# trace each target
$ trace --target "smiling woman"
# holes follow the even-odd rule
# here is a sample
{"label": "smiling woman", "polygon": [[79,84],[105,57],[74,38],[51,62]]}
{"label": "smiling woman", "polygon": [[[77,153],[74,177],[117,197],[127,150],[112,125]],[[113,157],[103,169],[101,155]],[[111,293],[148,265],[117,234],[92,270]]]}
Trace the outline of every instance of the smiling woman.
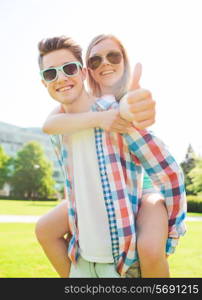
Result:
{"label": "smiling woman", "polygon": [[126,93],[128,86],[130,69],[127,54],[121,43],[115,36],[109,35],[99,35],[92,40],[88,47],[86,54],[86,63],[89,71],[88,76],[89,85],[91,89],[93,94],[98,97],[102,95],[113,94],[116,98],[118,100]]}

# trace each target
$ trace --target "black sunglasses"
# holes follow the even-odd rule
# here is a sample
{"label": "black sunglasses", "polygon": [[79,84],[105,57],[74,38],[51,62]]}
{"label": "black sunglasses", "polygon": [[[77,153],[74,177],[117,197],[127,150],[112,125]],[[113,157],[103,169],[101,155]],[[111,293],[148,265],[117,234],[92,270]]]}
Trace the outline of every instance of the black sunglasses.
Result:
{"label": "black sunglasses", "polygon": [[69,77],[72,77],[77,75],[79,71],[79,67],[82,68],[82,64],[81,63],[76,61],[77,62],[70,62],[65,64],[61,66],[48,68],[48,69],[41,70],[40,72],[42,79],[46,81],[47,82],[51,82],[57,79],[58,75],[58,71],[60,71],[65,75]]}
{"label": "black sunglasses", "polygon": [[[103,60],[103,56],[97,55],[90,57],[87,62],[87,65],[90,69],[94,70],[98,68],[101,64]],[[108,61],[112,64],[119,64],[121,62],[122,58],[122,54],[120,52],[116,51],[110,51],[105,57],[106,57]]]}

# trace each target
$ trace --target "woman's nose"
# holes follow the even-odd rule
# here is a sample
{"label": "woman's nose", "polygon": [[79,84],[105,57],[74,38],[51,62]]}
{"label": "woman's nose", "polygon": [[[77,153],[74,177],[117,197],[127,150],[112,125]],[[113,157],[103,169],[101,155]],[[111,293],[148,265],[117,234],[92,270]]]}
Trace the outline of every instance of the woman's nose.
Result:
{"label": "woman's nose", "polygon": [[109,62],[106,56],[103,56],[102,59],[102,64],[109,64]]}

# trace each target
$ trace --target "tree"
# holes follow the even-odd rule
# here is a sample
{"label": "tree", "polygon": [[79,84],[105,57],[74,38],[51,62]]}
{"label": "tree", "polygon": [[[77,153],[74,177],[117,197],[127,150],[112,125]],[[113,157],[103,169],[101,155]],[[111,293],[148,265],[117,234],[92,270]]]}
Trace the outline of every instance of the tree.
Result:
{"label": "tree", "polygon": [[192,184],[188,185],[187,189],[192,192],[192,193],[197,194],[201,192],[202,192],[202,158],[200,157],[199,157],[196,159],[195,166],[188,174],[191,179],[191,183]]}
{"label": "tree", "polygon": [[2,146],[0,144],[0,187],[1,189],[8,180],[9,174],[9,164],[10,158],[5,152]]}
{"label": "tree", "polygon": [[11,177],[12,194],[19,197],[30,199],[43,198],[47,198],[51,196],[56,192],[54,188],[55,182],[52,176],[53,172],[53,168],[51,163],[46,157],[43,149],[38,142],[28,142],[19,152],[18,150],[17,155],[14,161],[14,170],[12,178]]}
{"label": "tree", "polygon": [[191,145],[192,144],[189,144],[185,158],[185,160],[181,163],[181,167],[182,167],[185,178],[185,185],[187,193],[188,194],[192,193],[191,190],[188,189],[188,185],[189,187],[192,183],[192,179],[189,175],[191,170],[195,167],[196,161],[195,154],[193,149]]}

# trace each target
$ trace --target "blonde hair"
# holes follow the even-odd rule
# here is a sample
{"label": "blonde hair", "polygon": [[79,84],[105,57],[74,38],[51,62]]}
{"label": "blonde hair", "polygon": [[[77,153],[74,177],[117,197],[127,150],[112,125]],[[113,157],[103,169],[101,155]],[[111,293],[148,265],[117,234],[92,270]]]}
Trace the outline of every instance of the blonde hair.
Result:
{"label": "blonde hair", "polygon": [[[117,43],[120,49],[123,56],[124,64],[124,72],[122,77],[120,80],[120,86],[119,86],[115,95],[117,101],[119,101],[126,92],[127,92],[128,88],[129,81],[130,75],[130,67],[128,58],[127,53],[125,49],[120,40],[115,37],[115,36],[110,34],[106,35],[107,34],[103,34],[96,36],[90,43],[87,49],[86,54],[86,66],[90,55],[90,53],[93,47],[103,40],[110,39]],[[99,97],[102,95],[100,86],[93,78],[89,71],[88,74],[88,83],[92,93],[96,96]]]}

